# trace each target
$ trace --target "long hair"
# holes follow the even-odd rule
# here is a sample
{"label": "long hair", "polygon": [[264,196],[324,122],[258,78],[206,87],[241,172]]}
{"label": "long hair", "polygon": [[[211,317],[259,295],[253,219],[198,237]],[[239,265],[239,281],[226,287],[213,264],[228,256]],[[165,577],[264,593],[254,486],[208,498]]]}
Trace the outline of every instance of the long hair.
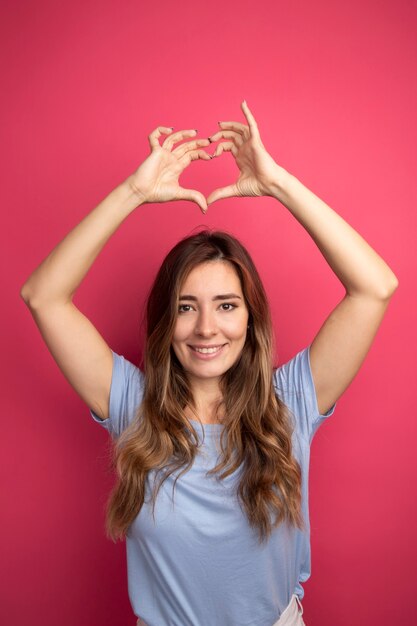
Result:
{"label": "long hair", "polygon": [[108,536],[114,540],[123,538],[143,506],[148,472],[153,470],[162,477],[152,492],[153,513],[159,488],[172,472],[184,468],[175,481],[192,466],[198,447],[198,436],[191,422],[184,414],[185,407],[194,407],[194,402],[187,376],[171,346],[178,312],[178,304],[181,286],[193,268],[203,263],[220,260],[232,264],[238,275],[249,314],[249,327],[244,347],[239,358],[220,380],[223,410],[220,462],[207,474],[216,474],[220,481],[240,468],[240,481],[237,488],[237,495],[251,527],[257,530],[260,541],[265,541],[274,529],[285,521],[301,529],[305,528],[301,510],[301,468],[292,454],[291,436],[293,429],[286,406],[276,394],[273,384],[273,333],[269,305],[260,277],[248,252],[238,240],[225,232],[205,230],[180,241],[166,256],[156,276],[147,303],[146,316],[147,322],[144,366],[145,374],[144,395],[136,417],[115,442],[113,462],[118,480],[110,496],[107,509],[106,526]]}

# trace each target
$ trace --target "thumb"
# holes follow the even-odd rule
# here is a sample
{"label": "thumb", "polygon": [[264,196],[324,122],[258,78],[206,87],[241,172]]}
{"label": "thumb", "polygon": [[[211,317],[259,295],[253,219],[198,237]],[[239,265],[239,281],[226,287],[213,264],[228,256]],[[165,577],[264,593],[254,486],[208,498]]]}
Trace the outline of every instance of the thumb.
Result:
{"label": "thumb", "polygon": [[230,185],[226,187],[222,188],[215,189],[207,198],[207,206],[221,199],[232,197],[239,195],[236,185]]}
{"label": "thumb", "polygon": [[188,200],[196,203],[200,208],[204,215],[208,208],[206,199],[202,193],[196,190],[181,188],[179,188],[179,191],[176,197],[177,200]]}

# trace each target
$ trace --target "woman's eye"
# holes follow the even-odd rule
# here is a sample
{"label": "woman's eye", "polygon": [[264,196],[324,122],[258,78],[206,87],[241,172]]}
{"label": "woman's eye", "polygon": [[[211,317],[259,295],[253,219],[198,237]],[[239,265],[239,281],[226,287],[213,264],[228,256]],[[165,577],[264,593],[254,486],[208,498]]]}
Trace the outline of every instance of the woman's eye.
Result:
{"label": "woman's eye", "polygon": [[[178,313],[185,313],[193,310],[193,306],[188,304],[183,304],[178,306]],[[236,305],[231,303],[222,303],[219,308],[224,311],[230,311],[236,308]]]}
{"label": "woman's eye", "polygon": [[182,313],[187,312],[192,309],[191,305],[185,304],[183,305],[179,305],[178,310],[179,313]]}

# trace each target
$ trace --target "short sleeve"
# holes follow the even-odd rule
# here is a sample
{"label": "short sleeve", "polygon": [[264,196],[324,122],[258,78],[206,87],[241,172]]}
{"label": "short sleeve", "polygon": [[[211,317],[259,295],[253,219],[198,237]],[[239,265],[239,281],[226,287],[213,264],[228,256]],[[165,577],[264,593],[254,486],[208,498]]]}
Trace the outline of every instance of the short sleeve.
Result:
{"label": "short sleeve", "polygon": [[300,352],[289,361],[274,371],[274,384],[278,395],[294,416],[296,427],[301,433],[311,443],[313,436],[321,424],[334,413],[336,403],[323,415],[319,414],[316,392],[312,375],[310,361],[310,346]]}
{"label": "short sleeve", "polygon": [[122,356],[112,351],[113,359],[112,379],[111,384],[109,406],[109,416],[106,420],[102,420],[91,408],[90,413],[94,421],[95,421],[105,428],[113,438],[117,438],[132,421],[142,400],[144,385],[144,375],[136,366]]}

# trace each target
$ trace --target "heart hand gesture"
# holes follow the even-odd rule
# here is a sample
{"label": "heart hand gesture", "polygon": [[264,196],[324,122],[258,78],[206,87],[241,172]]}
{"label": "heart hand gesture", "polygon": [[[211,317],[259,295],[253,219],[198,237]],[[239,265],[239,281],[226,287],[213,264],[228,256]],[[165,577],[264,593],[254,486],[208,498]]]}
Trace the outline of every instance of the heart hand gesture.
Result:
{"label": "heart hand gesture", "polygon": [[240,172],[237,182],[226,187],[214,190],[207,198],[207,204],[209,205],[218,200],[235,196],[270,196],[274,194],[274,186],[287,172],[275,162],[266,150],[261,140],[257,123],[247,104],[244,100],[241,107],[249,125],[236,122],[219,122],[222,129],[210,137],[211,142],[217,141],[222,138],[229,138],[233,141],[219,143],[212,157],[218,157],[224,151],[232,152]]}
{"label": "heart hand gesture", "polygon": [[[180,200],[189,200],[198,204],[204,214],[207,209],[206,199],[202,193],[196,190],[182,188],[179,184],[179,177],[185,168],[194,160],[201,159],[209,161],[212,157],[202,148],[211,144],[208,139],[188,141],[174,148],[174,143],[196,135],[197,130],[186,130],[172,133],[172,128],[159,126],[148,136],[151,149],[151,154],[128,179],[130,186],[141,203],[153,203]],[[163,134],[170,134],[161,145],[158,138]]]}

